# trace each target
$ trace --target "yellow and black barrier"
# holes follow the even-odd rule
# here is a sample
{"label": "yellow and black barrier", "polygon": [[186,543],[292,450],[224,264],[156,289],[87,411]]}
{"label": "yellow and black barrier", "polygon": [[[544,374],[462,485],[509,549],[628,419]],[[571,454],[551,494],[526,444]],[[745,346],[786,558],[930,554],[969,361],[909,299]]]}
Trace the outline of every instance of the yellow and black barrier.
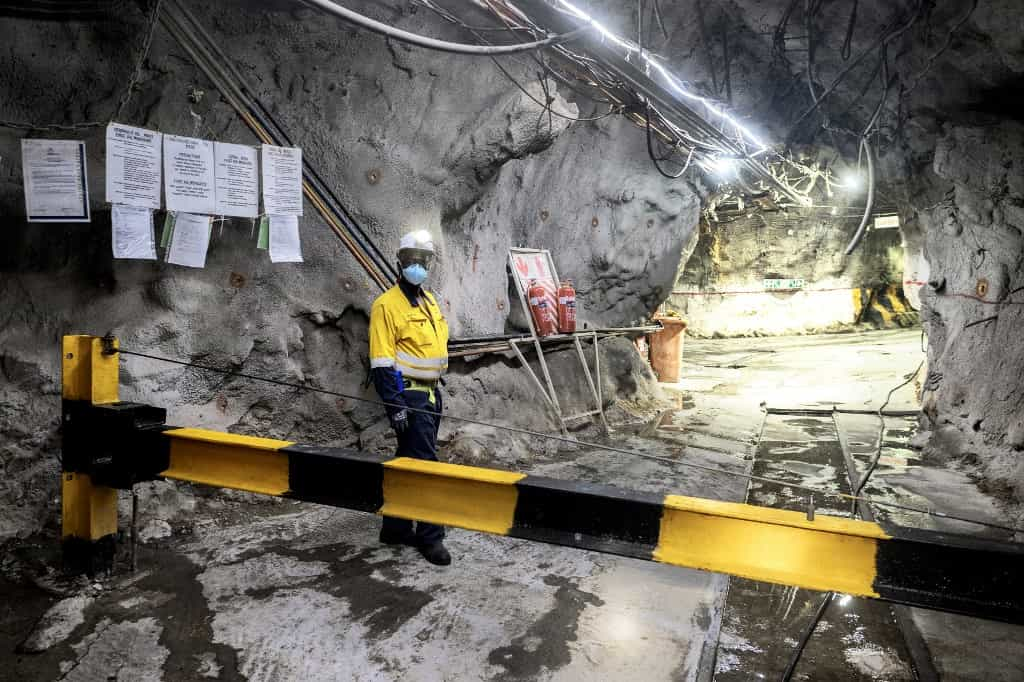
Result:
{"label": "yellow and black barrier", "polygon": [[85,467],[100,481],[121,487],[146,478],[159,477],[236,489],[654,561],[812,589],[832,591],[1024,624],[1024,545],[906,528],[884,528],[876,523],[818,515],[810,521],[801,513],[697,498],[628,491],[607,486],[400,457],[382,457],[343,448],[329,448],[193,428],[173,428],[161,424],[154,407],[124,403],[92,405],[65,401],[65,412],[78,425],[64,434],[71,453],[83,453],[82,438],[95,438],[93,457],[65,457],[65,465]]}

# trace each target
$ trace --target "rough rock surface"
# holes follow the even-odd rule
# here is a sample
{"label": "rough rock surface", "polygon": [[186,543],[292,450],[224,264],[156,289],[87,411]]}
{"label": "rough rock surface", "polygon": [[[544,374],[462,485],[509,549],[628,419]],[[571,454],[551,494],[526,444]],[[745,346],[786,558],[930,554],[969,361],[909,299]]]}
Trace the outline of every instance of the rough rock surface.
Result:
{"label": "rough rock surface", "polygon": [[995,491],[1007,487],[1018,496],[1024,496],[1024,469],[1022,429],[1024,422],[1024,348],[1020,334],[1024,324],[1024,236],[1024,126],[1014,121],[980,126],[946,126],[936,149],[933,169],[939,200],[916,206],[926,239],[925,251],[930,267],[929,283],[922,293],[926,311],[925,324],[929,339],[928,374],[925,385],[925,415],[935,434],[925,451],[941,458],[968,456],[978,461]]}
{"label": "rough rock surface", "polygon": [[[519,243],[552,248],[561,275],[577,280],[584,320],[596,325],[625,324],[645,317],[669,294],[680,262],[695,244],[701,182],[665,182],[645,161],[642,132],[616,118],[574,123],[548,115],[488,63],[396,45],[289,2],[189,4],[342,199],[385,251],[409,227],[427,227],[441,234],[442,256],[435,281],[456,334],[498,333],[518,324],[503,272],[506,247]],[[987,279],[986,298],[1011,297],[1021,273],[1018,110],[1004,94],[1019,85],[1024,66],[1020,8],[1013,1],[896,4],[882,0],[861,0],[846,59],[842,48],[850,14],[840,3],[810,3],[817,13],[807,18],[800,3],[690,1],[664,5],[666,37],[655,28],[645,41],[699,92],[723,98],[742,120],[768,139],[828,145],[855,159],[855,137],[880,104],[878,41],[919,11],[918,19],[888,45],[890,81],[876,136],[881,191],[898,205],[910,272],[925,272],[937,286],[921,295],[931,357],[929,411],[936,429],[955,430],[953,455],[977,457],[995,484],[1019,485],[1022,442],[1020,377],[1005,368],[1019,366],[1018,307],[938,294],[977,292],[978,279]],[[303,221],[305,264],[272,266],[252,246],[249,222],[231,221],[215,234],[206,270],[194,271],[144,262],[112,262],[102,195],[103,144],[102,128],[48,135],[86,139],[95,219],[89,226],[28,226],[23,224],[17,130],[0,129],[0,221],[8,244],[0,256],[0,451],[7,474],[0,534],[7,536],[36,529],[54,495],[58,369],[54,349],[63,332],[115,332],[131,347],[359,393],[372,285],[309,207]],[[147,27],[141,7],[127,4],[116,21],[5,20],[0,27],[0,119],[63,123],[106,119],[115,111]],[[327,443],[373,443],[385,448],[377,410],[358,403],[228,381],[136,358],[125,364],[123,397],[168,405],[173,421]],[[257,141],[171,38],[159,26],[137,87],[120,120],[172,133],[247,143]],[[453,414],[478,408],[536,426],[548,418],[522,374],[504,361],[457,365],[450,404]],[[403,28],[457,40],[468,38],[428,12],[355,2],[353,6]],[[582,3],[621,33],[634,35],[636,9],[627,3]],[[826,117],[813,114],[791,132],[797,116],[852,63],[857,68],[829,94]],[[639,394],[641,370],[634,361],[612,379],[622,398]],[[555,89],[553,106],[565,113],[595,113],[566,90]],[[507,61],[530,93],[540,94],[530,66]],[[511,416],[493,402],[508,387],[523,399]],[[775,29],[791,7],[781,46]]]}
{"label": "rough rock surface", "polygon": [[[487,61],[475,61],[471,80],[463,58],[404,47],[290,3],[189,3],[318,170],[386,253],[407,229],[424,226],[440,234],[441,259],[433,280],[456,335],[502,333],[515,324],[504,267],[508,245],[551,247],[560,274],[577,280],[583,320],[604,327],[643,319],[667,294],[696,221],[699,201],[690,186],[661,182],[643,159],[634,128],[614,119],[575,123],[549,116]],[[55,519],[59,397],[58,341],[63,333],[115,333],[125,347],[374,398],[361,384],[366,374],[367,316],[376,289],[308,203],[302,221],[304,264],[273,265],[253,246],[250,221],[232,220],[215,230],[205,270],[192,270],[159,263],[111,260],[109,218],[103,201],[104,135],[101,127],[61,135],[86,140],[94,218],[90,225],[30,226],[23,222],[19,142],[25,131],[0,129],[0,221],[9,244],[0,257],[0,446],[6,471],[0,536],[24,535]],[[115,110],[146,30],[146,16],[136,9],[114,22],[5,20],[0,28],[0,118],[44,122],[103,120]],[[123,361],[121,398],[168,406],[170,422],[325,444],[355,445],[388,452],[394,447],[377,406],[221,377],[141,358]],[[158,26],[137,88],[120,121],[170,133],[252,144],[257,141],[177,44]],[[512,360],[498,359],[453,363],[448,411],[551,431],[552,421],[528,377]],[[607,400],[631,399],[653,389],[653,379],[627,342],[603,342]],[[143,491],[142,523],[188,515],[191,495],[150,502],[167,491]],[[411,30],[466,40],[427,12],[377,15]],[[552,372],[565,379],[565,395],[581,392],[575,354],[560,351],[551,357]],[[556,90],[553,107],[569,115],[579,110]],[[540,86],[513,63],[527,90],[540,97]],[[527,448],[518,437],[505,457],[512,464]],[[462,426],[449,421],[442,438],[457,440]],[[488,448],[510,440],[478,433]],[[642,235],[623,249],[617,245],[626,233]]]}

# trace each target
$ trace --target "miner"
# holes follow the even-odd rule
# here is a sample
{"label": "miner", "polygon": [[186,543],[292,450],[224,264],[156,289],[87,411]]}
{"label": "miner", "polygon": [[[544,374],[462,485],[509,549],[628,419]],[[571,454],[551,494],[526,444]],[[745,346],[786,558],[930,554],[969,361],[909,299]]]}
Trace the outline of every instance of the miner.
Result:
{"label": "miner", "polygon": [[[385,405],[385,410],[398,441],[396,455],[436,461],[437,439],[443,403],[437,386],[448,364],[447,348],[449,332],[447,323],[433,295],[423,288],[435,255],[434,243],[428,231],[420,230],[405,234],[401,239],[397,255],[400,274],[397,283],[373,302],[370,319],[369,348],[371,372],[374,385]],[[401,519],[384,516],[379,541],[388,544],[404,544],[414,547],[430,562],[437,565],[449,565],[452,558],[443,543],[445,532],[443,526]]]}

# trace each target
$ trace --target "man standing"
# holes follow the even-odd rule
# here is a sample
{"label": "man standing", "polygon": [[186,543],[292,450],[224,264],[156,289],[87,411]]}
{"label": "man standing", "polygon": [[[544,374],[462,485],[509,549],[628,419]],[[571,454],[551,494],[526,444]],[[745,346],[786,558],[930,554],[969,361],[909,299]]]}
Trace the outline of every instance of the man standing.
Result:
{"label": "man standing", "polygon": [[[401,239],[397,256],[401,274],[398,283],[376,299],[371,308],[369,341],[371,373],[376,390],[386,405],[385,410],[399,442],[396,455],[436,461],[437,439],[442,407],[441,396],[436,386],[448,364],[447,347],[449,333],[447,323],[434,297],[422,288],[431,267],[435,251],[431,235],[423,229],[405,235]],[[414,530],[412,521],[384,516],[380,541],[387,544],[404,544],[416,547],[429,562],[438,565],[450,565],[451,558],[443,543],[444,527],[418,521]]]}

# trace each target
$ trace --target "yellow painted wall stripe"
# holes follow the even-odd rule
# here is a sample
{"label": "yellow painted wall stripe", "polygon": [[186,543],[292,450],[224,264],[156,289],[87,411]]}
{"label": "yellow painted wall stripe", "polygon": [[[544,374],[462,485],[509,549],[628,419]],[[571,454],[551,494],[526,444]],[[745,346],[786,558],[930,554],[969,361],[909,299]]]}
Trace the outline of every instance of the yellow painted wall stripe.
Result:
{"label": "yellow painted wall stripe", "polygon": [[513,525],[518,494],[515,483],[525,478],[524,474],[413,459],[401,457],[384,463],[383,490],[384,505],[379,512],[385,515],[505,535]]}
{"label": "yellow painted wall stripe", "polygon": [[287,454],[279,453],[280,449],[295,444],[287,441],[211,431],[201,429],[183,428],[164,432],[170,438],[170,467],[160,474],[168,478],[271,495],[283,495],[289,491],[289,467]]}
{"label": "yellow painted wall stripe", "polygon": [[[781,514],[799,517],[800,513],[754,507],[748,513],[735,513],[741,510],[711,511],[720,505],[743,506],[724,502],[711,505],[694,504],[694,499],[669,496],[665,500],[658,545],[652,556],[656,561],[705,570],[727,573],[756,580],[798,586],[810,589],[838,591],[860,596],[879,597],[873,586],[876,574],[875,559],[879,541],[887,536],[874,524],[818,516],[813,522],[777,516]],[[842,530],[843,522],[866,525]]]}

